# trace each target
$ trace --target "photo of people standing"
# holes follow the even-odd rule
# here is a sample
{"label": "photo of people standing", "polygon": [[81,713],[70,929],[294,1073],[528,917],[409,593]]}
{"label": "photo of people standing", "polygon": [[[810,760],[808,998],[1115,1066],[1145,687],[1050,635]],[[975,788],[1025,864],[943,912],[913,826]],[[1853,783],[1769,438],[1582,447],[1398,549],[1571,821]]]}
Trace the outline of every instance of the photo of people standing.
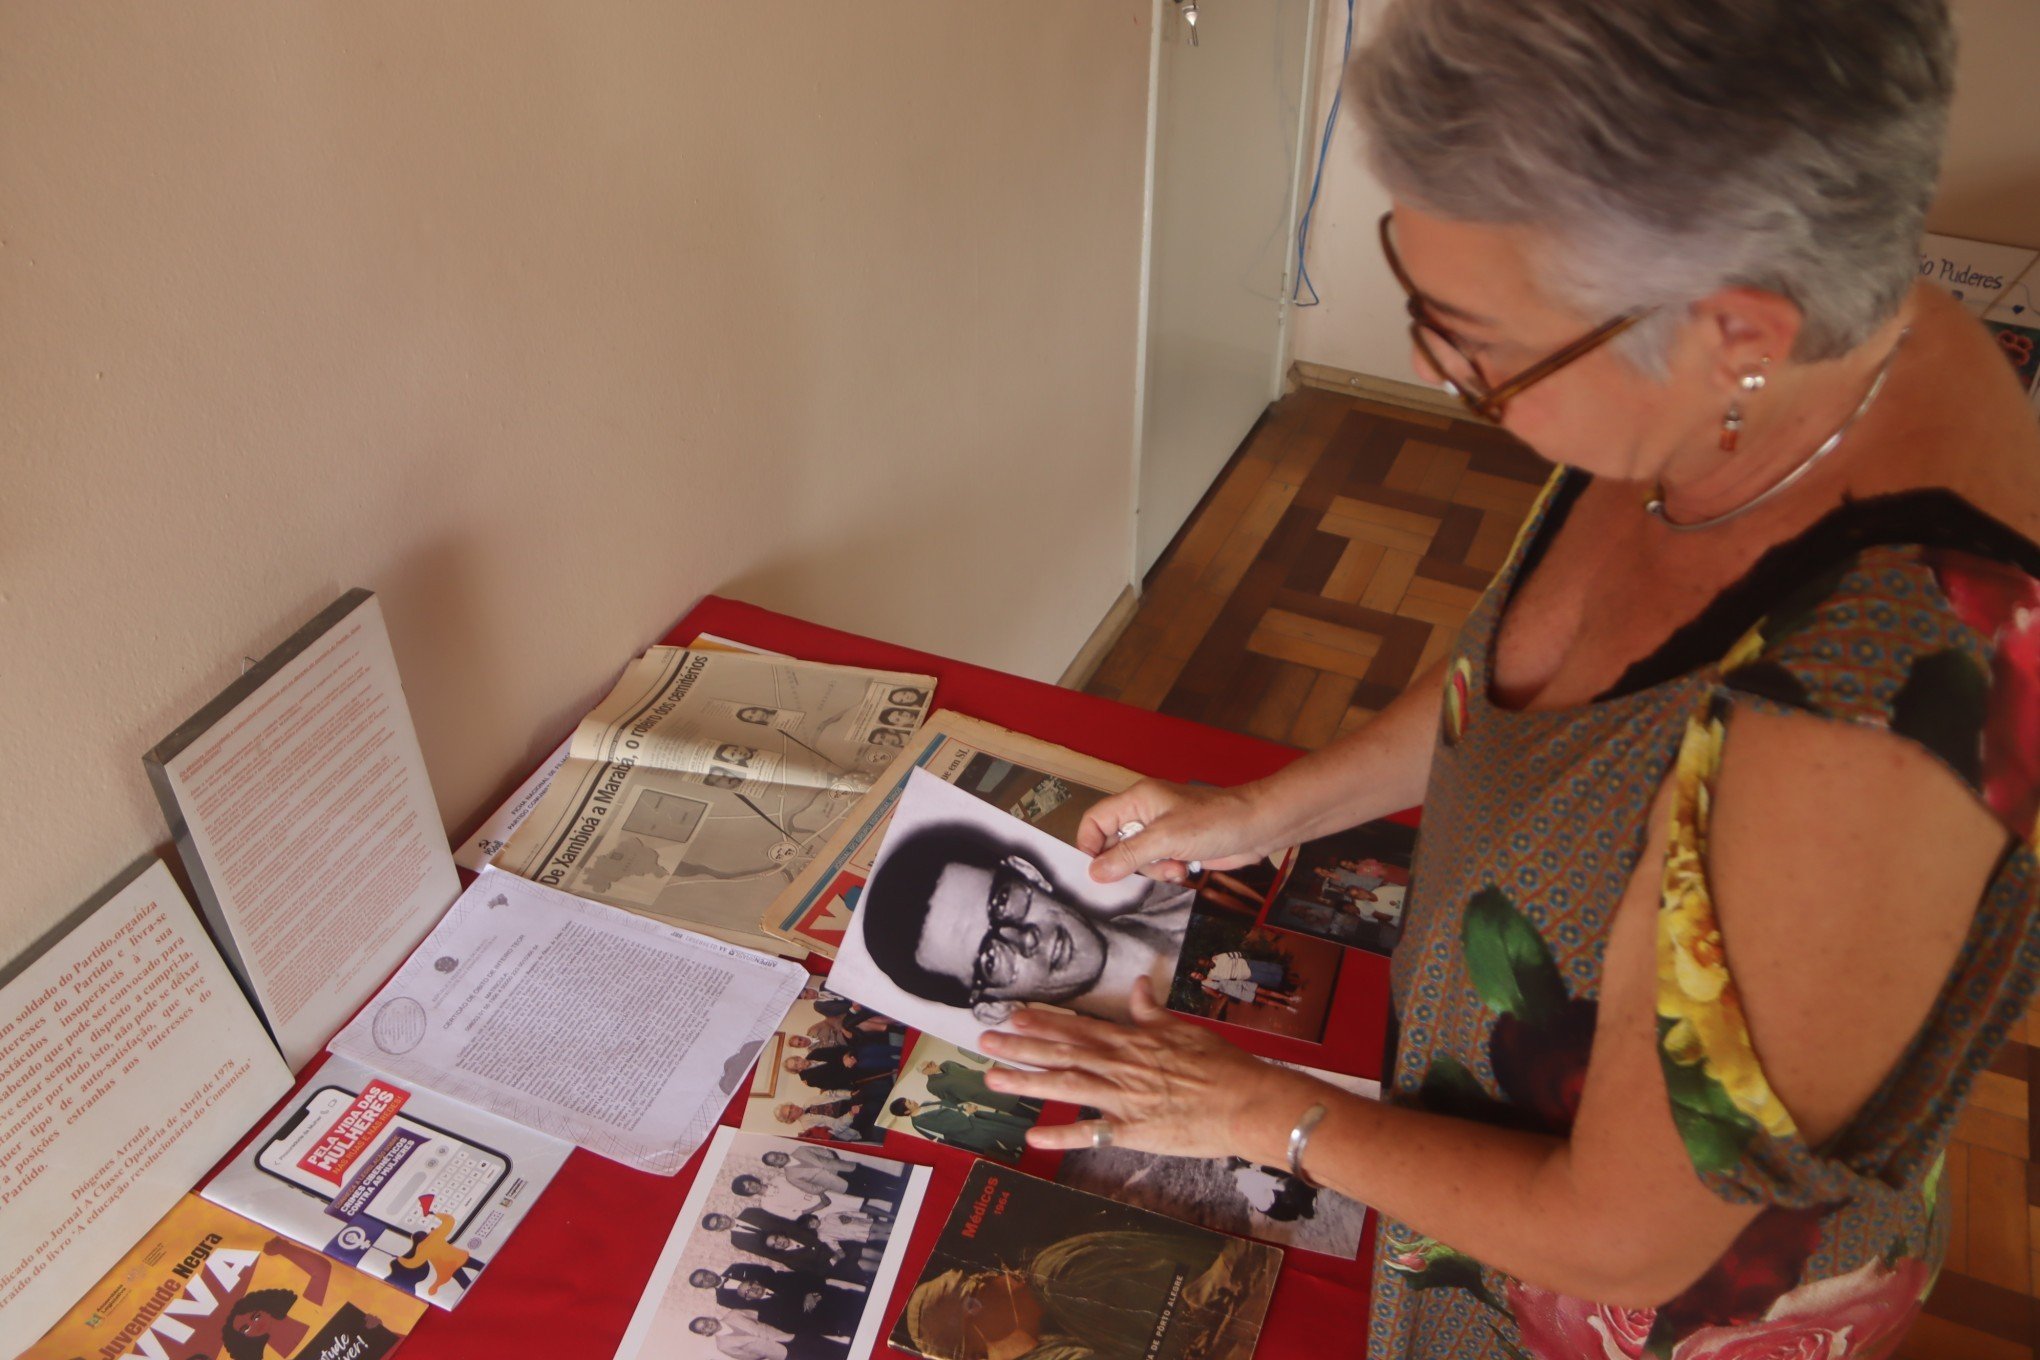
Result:
{"label": "photo of people standing", "polygon": [[1416,839],[1416,829],[1386,820],[1372,822],[1300,845],[1293,866],[1266,913],[1265,925],[1387,955],[1391,952],[1400,932]]}
{"label": "photo of people standing", "polygon": [[879,1126],[962,1149],[1010,1165],[1017,1164],[1023,1151],[1025,1132],[1039,1120],[1044,1107],[1041,1101],[989,1090],[983,1075],[992,1065],[991,1060],[925,1033],[917,1037],[902,1066],[901,1074],[879,1119]]}
{"label": "photo of people standing", "polygon": [[897,1022],[829,992],[818,983],[804,988],[777,1032],[757,1053],[740,1128],[802,1138],[856,1144],[875,1144],[884,1138],[876,1123],[899,1070],[907,1031]]}
{"label": "photo of people standing", "polygon": [[617,1356],[684,1360],[853,1360],[869,1353],[926,1182],[928,1171],[883,1159],[724,1128],[713,1142]]}
{"label": "photo of people standing", "polygon": [[1249,916],[1199,903],[1193,915],[1166,1003],[1170,1010],[1315,1042],[1321,1041],[1344,954],[1339,946],[1307,936],[1284,933],[1255,925]]}

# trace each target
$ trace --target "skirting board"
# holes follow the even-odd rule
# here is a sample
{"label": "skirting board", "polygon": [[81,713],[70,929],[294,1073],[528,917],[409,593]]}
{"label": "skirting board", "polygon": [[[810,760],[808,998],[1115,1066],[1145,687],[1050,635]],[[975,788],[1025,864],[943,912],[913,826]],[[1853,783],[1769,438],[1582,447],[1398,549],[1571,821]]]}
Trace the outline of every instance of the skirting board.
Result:
{"label": "skirting board", "polygon": [[1081,689],[1093,675],[1134,618],[1140,595],[1134,586],[1127,585],[1060,678],[1058,684],[1063,688]]}
{"label": "skirting board", "polygon": [[1418,384],[1357,373],[1329,366],[1298,360],[1292,364],[1291,377],[1295,384],[1367,398],[1457,419],[1469,419],[1469,414],[1461,403],[1435,389]]}

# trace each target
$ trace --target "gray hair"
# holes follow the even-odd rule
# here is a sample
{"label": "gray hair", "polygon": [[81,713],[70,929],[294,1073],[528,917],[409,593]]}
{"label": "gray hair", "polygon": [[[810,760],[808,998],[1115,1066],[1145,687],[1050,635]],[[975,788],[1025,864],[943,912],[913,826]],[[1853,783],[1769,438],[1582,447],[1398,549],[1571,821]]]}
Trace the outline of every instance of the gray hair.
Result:
{"label": "gray hair", "polygon": [[1945,0],[1398,0],[1346,77],[1376,173],[1395,196],[1449,219],[1531,225],[1549,236],[1547,291],[1592,315],[1659,309],[1617,342],[1635,365],[1656,376],[1691,303],[1724,286],[1750,286],[1789,297],[1805,316],[1792,358],[1810,362],[1846,354],[1894,314],[1917,274],[1917,246],[1938,176],[1956,49]]}

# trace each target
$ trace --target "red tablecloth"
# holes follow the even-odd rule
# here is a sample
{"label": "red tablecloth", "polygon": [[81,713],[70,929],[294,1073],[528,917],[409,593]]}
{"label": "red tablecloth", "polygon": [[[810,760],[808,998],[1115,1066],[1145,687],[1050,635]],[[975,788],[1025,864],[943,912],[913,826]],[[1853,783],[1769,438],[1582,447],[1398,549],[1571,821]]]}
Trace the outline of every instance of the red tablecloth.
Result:
{"label": "red tablecloth", "polygon": [[[698,1159],[677,1176],[659,1178],[578,1149],[455,1311],[429,1311],[401,1352],[405,1360],[497,1360],[528,1355],[554,1360],[606,1360],[615,1350],[691,1183]],[[813,624],[730,600],[708,597],[676,624],[665,641],[680,645],[704,631],[810,660],[917,671],[938,676],[937,704],[1160,777],[1230,784],[1265,775],[1295,755],[1287,748]],[[1361,1356],[1364,1351],[1371,1226],[1359,1260],[1347,1262],[1308,1252],[1287,1251],[1258,1358]],[[1267,1056],[1378,1078],[1386,1012],[1387,960],[1349,950],[1321,1046],[1222,1025],[1226,1035]],[[929,1190],[885,1318],[889,1330],[940,1231],[972,1160],[967,1153],[896,1134],[888,1136],[883,1155],[933,1167]],[[1021,1170],[1045,1174],[1054,1156],[1029,1151]],[[740,1093],[725,1120],[733,1123],[745,1097]]]}

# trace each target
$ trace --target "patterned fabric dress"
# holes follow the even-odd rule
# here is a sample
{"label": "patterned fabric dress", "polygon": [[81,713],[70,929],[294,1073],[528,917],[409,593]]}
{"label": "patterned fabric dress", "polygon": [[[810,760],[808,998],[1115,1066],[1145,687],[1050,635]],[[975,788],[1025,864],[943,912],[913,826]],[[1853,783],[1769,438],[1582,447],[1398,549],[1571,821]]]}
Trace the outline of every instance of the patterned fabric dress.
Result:
{"label": "patterned fabric dress", "polygon": [[[1654,795],[1671,778],[1675,809],[1657,928],[1658,1049],[1678,1129],[1700,1180],[1725,1200],[1764,1208],[1712,1269],[1684,1294],[1652,1311],[1602,1306],[1529,1287],[1390,1220],[1378,1233],[1369,1356],[1722,1360],[1889,1355],[1914,1317],[1943,1257],[1948,1215],[1937,1193],[1945,1146],[1969,1088],[2026,1009],[2040,963],[2033,931],[2040,881],[2033,845],[2040,776],[2040,550],[1945,492],[1855,502],[1777,550],[1607,693],[1582,706],[1547,712],[1502,709],[1489,700],[1492,645],[1501,612],[1587,479],[1561,472],[1542,494],[1509,560],[1467,625],[1449,672],[1406,925],[1393,962],[1395,1054],[1391,1101],[1554,1135],[1569,1131],[1583,1089],[1610,921],[1642,854]],[[1709,805],[1728,715],[1738,707],[1866,724],[1925,745],[1977,792],[2012,837],[1926,1025],[1853,1122],[1821,1147],[1809,1147],[1768,1083],[1745,1026],[1709,898],[1706,857]]]}

